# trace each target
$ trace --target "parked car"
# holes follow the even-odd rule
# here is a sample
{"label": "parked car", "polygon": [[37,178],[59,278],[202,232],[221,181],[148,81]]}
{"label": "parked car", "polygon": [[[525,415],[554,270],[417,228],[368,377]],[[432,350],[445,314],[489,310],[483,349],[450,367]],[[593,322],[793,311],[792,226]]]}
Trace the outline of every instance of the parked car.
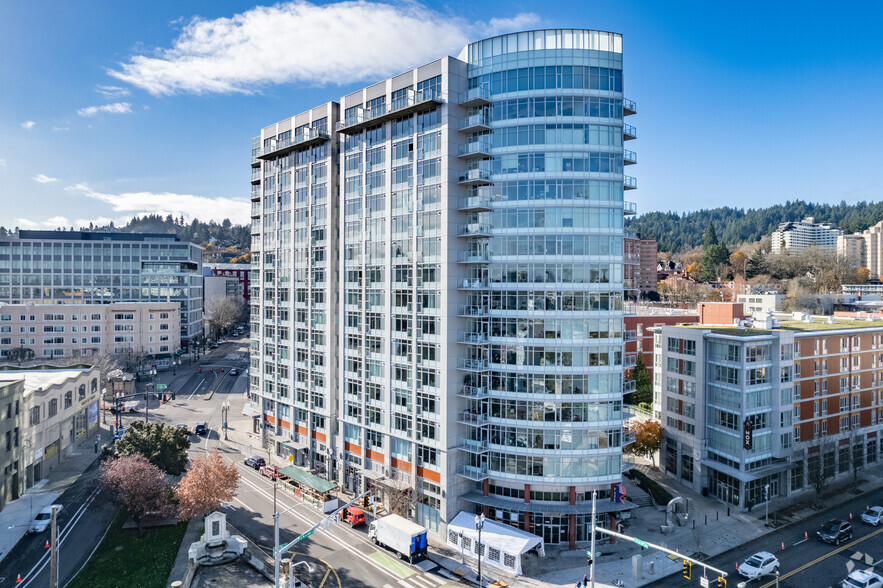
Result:
{"label": "parked car", "polygon": [[879,588],[883,587],[883,578],[879,575],[875,573],[862,570],[855,570],[845,579],[840,584],[842,588]]}
{"label": "parked car", "polygon": [[125,427],[118,427],[116,431],[113,436],[115,440],[117,440],[121,439],[125,432]]}
{"label": "parked car", "polygon": [[59,504],[55,504],[46,507],[39,512],[34,519],[27,532],[36,533],[44,532],[51,522],[52,507],[54,506],[56,510],[56,517],[62,511],[63,507]]}
{"label": "parked car", "polygon": [[208,427],[206,422],[200,422],[195,425],[194,432],[195,434],[201,436],[207,436],[208,432]]}
{"label": "parked car", "polygon": [[851,525],[848,521],[844,521],[833,519],[824,524],[821,530],[817,532],[818,538],[824,542],[839,545],[842,541],[851,540],[853,536],[853,531]]}
{"label": "parked car", "polygon": [[738,567],[738,571],[741,576],[750,579],[758,578],[762,576],[775,573],[779,567],[779,561],[773,554],[763,551],[755,554],[748,558]]}
{"label": "parked car", "polygon": [[189,436],[191,433],[187,425],[182,423],[179,423],[175,425],[176,428],[181,430],[183,431]]}
{"label": "parked car", "polygon": [[[260,467],[259,471],[261,475],[275,479],[279,478],[279,468],[275,466],[271,465],[265,465]],[[260,459],[259,457],[254,459]]]}
{"label": "parked car", "polygon": [[237,368],[231,368],[228,373],[229,373],[230,376],[238,376],[239,374],[239,372]]}
{"label": "parked car", "polygon": [[869,508],[862,514],[861,518],[862,522],[875,526],[878,526],[883,520],[883,507],[879,506],[874,506]]}
{"label": "parked car", "polygon": [[244,465],[251,467],[256,470],[258,470],[262,467],[266,465],[266,463],[264,459],[260,457],[255,456],[251,456],[244,459]]}
{"label": "parked car", "polygon": [[342,521],[349,523],[351,527],[362,525],[366,524],[366,518],[364,513],[361,509],[352,507],[346,507],[341,510],[340,516]]}

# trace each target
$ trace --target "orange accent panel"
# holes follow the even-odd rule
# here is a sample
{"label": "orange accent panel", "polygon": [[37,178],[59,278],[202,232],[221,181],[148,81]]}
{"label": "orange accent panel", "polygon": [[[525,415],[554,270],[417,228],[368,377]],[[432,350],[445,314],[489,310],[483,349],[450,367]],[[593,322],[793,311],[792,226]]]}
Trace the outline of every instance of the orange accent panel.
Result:
{"label": "orange accent panel", "polygon": [[291,428],[291,423],[287,421],[280,419],[280,424],[282,428],[290,430]]}
{"label": "orange accent panel", "polygon": [[326,436],[325,434],[320,432],[314,431],[312,434],[313,438],[316,439],[321,442],[325,442],[326,440]]}
{"label": "orange accent panel", "polygon": [[406,472],[412,472],[412,465],[409,463],[402,460],[399,460],[395,458],[391,458],[391,466]]}
{"label": "orange accent panel", "polygon": [[268,415],[265,414],[264,417],[266,422],[273,424],[276,422],[275,417]]}
{"label": "orange accent panel", "polygon": [[345,450],[351,453],[357,454],[361,455],[362,451],[361,447],[351,443],[345,441],[344,446]]}
{"label": "orange accent panel", "polygon": [[305,434],[304,435],[308,434],[308,429],[305,427],[297,425],[296,427],[296,431],[301,434]]}
{"label": "orange accent panel", "polygon": [[440,483],[441,479],[441,473],[421,467],[417,467],[417,475],[428,480],[438,483]]}
{"label": "orange accent panel", "polygon": [[368,449],[367,453],[367,457],[373,461],[376,461],[380,463],[384,463],[384,456],[382,453],[373,451]]}

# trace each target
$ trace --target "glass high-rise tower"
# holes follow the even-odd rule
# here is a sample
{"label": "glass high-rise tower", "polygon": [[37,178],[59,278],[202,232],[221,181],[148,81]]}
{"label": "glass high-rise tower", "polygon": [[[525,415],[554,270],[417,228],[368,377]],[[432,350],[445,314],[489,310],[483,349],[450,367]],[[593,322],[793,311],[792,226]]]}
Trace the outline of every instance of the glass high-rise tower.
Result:
{"label": "glass high-rise tower", "polygon": [[[447,57],[354,92],[327,106],[331,115],[320,142],[291,143],[292,167],[267,173],[267,161],[254,158],[253,259],[261,260],[261,293],[253,298],[254,344],[252,392],[278,440],[277,451],[301,451],[299,462],[314,467],[320,460],[339,484],[355,492],[371,487],[439,534],[460,510],[475,511],[540,535],[550,544],[587,540],[592,490],[605,499],[622,476],[622,371],[632,361],[623,354],[623,265],[623,217],[635,211],[622,197],[636,182],[622,171],[637,159],[623,144],[637,135],[623,120],[636,109],[623,95],[621,36],[613,33],[583,30],[545,30],[503,35],[468,45],[458,58]],[[316,148],[333,155],[324,172],[328,208],[319,222],[311,215],[312,193],[302,199],[279,196],[302,161],[305,173],[314,173]],[[301,310],[312,320],[315,287],[325,291],[324,348],[310,347],[289,330],[280,338],[278,319]],[[302,217],[308,223],[330,223],[323,246],[324,283],[315,282],[316,245],[279,220]],[[297,354],[324,368],[324,378],[281,382],[280,373],[294,374]],[[278,278],[303,266],[309,279],[302,296]],[[278,142],[279,124],[264,129],[254,148]],[[297,428],[281,415],[298,414],[304,423],[323,422],[323,429]],[[622,506],[600,499],[601,511],[613,515]],[[325,413],[314,410],[313,394],[324,398]],[[327,312],[331,291],[337,291],[336,312]],[[309,324],[303,335],[310,341],[317,325]],[[307,116],[300,133],[313,133]]]}

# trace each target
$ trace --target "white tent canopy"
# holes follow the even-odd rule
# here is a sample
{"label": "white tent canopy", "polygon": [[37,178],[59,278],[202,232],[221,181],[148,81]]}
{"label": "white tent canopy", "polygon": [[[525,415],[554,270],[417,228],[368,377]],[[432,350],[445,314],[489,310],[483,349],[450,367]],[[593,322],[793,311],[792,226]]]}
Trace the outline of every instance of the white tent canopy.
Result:
{"label": "white tent canopy", "polygon": [[[500,569],[522,575],[521,555],[537,547],[540,556],[544,556],[543,538],[510,526],[486,518],[482,529],[481,542],[483,549],[482,561]],[[447,526],[447,545],[460,550],[464,554],[476,559],[478,553],[478,533],[476,527],[474,514],[460,512]]]}

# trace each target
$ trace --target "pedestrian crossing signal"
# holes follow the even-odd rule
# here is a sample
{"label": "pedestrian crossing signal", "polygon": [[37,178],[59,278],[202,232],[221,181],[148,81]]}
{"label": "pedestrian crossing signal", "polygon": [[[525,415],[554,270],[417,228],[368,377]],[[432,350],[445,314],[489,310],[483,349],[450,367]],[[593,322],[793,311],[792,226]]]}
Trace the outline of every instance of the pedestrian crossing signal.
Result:
{"label": "pedestrian crossing signal", "polygon": [[363,498],[363,508],[368,508],[369,504],[369,496],[367,495],[366,494]]}
{"label": "pedestrian crossing signal", "polygon": [[692,564],[688,560],[684,560],[683,563],[683,577],[688,580],[691,579]]}
{"label": "pedestrian crossing signal", "polygon": [[717,588],[726,588],[727,583],[725,578],[720,576],[717,579]]}

